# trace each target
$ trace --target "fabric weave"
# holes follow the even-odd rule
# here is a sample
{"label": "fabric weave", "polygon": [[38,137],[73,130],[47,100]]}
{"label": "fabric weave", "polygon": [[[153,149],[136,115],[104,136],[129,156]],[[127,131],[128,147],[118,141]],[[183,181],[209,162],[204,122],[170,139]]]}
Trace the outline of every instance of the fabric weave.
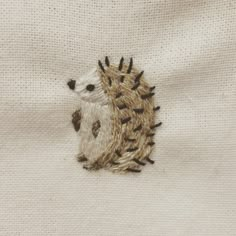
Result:
{"label": "fabric weave", "polygon": [[[118,0],[88,1],[76,0],[0,0],[0,181],[0,236],[30,236],[34,235],[67,236],[121,236],[125,235],[136,236],[216,236],[236,235],[236,175],[235,171],[236,165],[236,110],[236,0]],[[134,63],[145,71],[145,77],[151,84],[156,86],[156,104],[161,106],[159,117],[163,124],[155,135],[154,165],[149,165],[139,174],[117,175],[104,171],[88,173],[77,163],[78,141],[70,117],[79,105],[77,99],[69,90],[66,84],[70,79],[77,78],[96,65],[98,59],[103,59],[107,54],[113,63],[121,58],[134,58]]]}

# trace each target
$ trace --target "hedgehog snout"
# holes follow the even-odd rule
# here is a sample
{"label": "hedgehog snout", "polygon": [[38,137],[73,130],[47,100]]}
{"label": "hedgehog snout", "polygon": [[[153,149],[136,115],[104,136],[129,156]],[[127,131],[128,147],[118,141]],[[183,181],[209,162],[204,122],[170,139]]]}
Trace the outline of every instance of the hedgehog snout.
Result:
{"label": "hedgehog snout", "polygon": [[72,90],[76,89],[75,88],[76,81],[74,80],[70,80],[67,84],[70,89]]}

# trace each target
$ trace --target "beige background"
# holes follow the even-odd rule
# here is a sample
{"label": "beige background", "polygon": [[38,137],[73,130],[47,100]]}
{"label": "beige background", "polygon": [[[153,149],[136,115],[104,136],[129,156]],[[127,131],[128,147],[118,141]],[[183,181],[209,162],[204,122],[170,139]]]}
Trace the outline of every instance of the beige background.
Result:
{"label": "beige background", "polygon": [[[69,236],[137,236],[189,236],[236,235],[236,151],[236,111],[236,0],[137,0],[133,1],[91,0],[0,0],[0,199],[0,236],[64,235]],[[78,143],[70,119],[78,101],[66,86],[67,80],[81,75],[97,63],[97,59],[101,59],[108,54],[113,62],[117,62],[122,55],[128,58],[133,55],[136,66],[145,70],[146,78],[157,87],[156,103],[161,105],[160,118],[163,123],[156,136],[156,149],[152,157],[157,161],[154,166],[148,165],[140,175],[116,175],[103,171],[89,173],[82,169],[75,159]]]}

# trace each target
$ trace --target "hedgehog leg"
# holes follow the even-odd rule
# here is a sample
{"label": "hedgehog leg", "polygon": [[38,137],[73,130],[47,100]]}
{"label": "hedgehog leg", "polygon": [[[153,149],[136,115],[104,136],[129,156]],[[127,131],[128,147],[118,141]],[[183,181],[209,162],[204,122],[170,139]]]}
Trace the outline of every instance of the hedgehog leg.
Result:
{"label": "hedgehog leg", "polygon": [[72,123],[76,132],[77,132],[79,131],[82,117],[81,112],[80,110],[76,110],[72,115]]}

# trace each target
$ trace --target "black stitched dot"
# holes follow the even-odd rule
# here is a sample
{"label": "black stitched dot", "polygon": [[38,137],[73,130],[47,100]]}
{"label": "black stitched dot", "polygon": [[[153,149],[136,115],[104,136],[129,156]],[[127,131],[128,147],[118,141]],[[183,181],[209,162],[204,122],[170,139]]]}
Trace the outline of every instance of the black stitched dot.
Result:
{"label": "black stitched dot", "polygon": [[95,88],[96,87],[92,84],[90,84],[86,86],[86,89],[89,91],[93,91]]}

